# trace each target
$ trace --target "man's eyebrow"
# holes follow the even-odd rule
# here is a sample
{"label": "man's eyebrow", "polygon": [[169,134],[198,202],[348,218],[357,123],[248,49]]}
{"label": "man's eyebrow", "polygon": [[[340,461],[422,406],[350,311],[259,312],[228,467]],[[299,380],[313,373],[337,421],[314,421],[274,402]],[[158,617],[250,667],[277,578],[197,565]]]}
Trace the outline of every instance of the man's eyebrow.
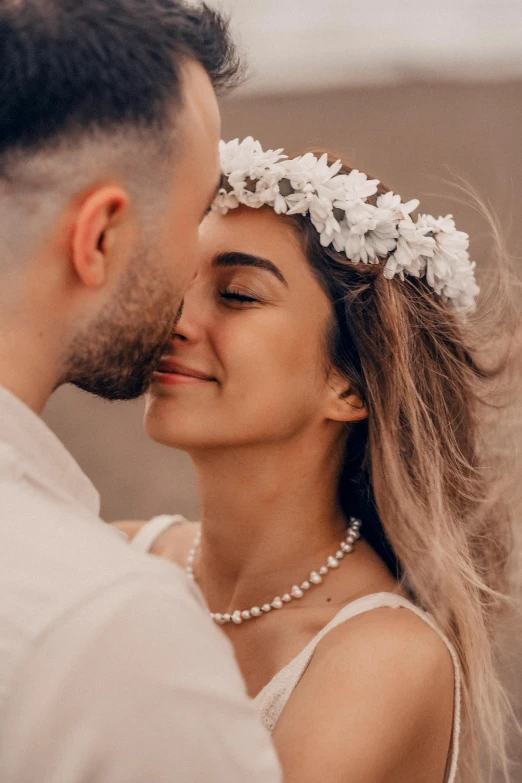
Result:
{"label": "man's eyebrow", "polygon": [[255,267],[270,272],[281,282],[288,287],[288,283],[283,275],[276,265],[272,262],[262,257],[245,253],[235,251],[233,252],[227,252],[216,255],[213,260],[213,267],[230,267],[234,266],[245,267]]}

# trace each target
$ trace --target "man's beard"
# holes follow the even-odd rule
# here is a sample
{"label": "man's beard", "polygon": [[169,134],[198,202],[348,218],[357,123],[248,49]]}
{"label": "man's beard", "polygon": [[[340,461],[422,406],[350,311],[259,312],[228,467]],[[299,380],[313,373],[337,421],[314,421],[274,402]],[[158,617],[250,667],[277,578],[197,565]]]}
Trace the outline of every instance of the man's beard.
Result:
{"label": "man's beard", "polygon": [[171,284],[159,263],[154,263],[152,252],[142,251],[131,260],[120,284],[118,291],[103,313],[75,336],[69,349],[65,372],[60,383],[69,382],[82,389],[107,400],[128,400],[138,398],[147,390],[161,358],[168,350],[181,310],[177,308],[176,297]]}

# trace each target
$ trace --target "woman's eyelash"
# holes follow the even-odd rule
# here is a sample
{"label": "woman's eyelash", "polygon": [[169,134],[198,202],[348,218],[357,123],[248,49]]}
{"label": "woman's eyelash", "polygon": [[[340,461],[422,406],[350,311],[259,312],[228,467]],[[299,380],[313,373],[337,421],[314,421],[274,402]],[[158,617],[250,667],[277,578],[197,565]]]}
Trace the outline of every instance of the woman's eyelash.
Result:
{"label": "woman's eyelash", "polygon": [[221,298],[228,300],[234,300],[239,302],[248,303],[253,303],[259,301],[255,298],[233,290],[228,290],[220,292]]}

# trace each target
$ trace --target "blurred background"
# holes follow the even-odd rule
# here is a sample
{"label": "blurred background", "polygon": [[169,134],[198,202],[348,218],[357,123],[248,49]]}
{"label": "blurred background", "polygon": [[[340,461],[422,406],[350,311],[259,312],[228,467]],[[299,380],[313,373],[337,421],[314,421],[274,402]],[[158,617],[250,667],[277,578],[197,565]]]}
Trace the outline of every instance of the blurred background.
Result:
{"label": "blurred background", "polygon": [[[472,236],[471,250],[481,269],[486,269],[490,250],[486,224],[451,184],[452,177],[461,177],[497,211],[510,252],[521,256],[522,154],[522,0],[439,0],[435,3],[422,0],[284,0],[210,0],[231,15],[233,28],[250,68],[247,83],[222,103],[224,138],[253,135],[266,147],[283,147],[292,154],[315,147],[332,149],[348,157],[354,166],[383,181],[406,200],[418,197],[423,211],[455,215],[457,226]],[[179,512],[194,519],[198,513],[197,492],[190,464],[184,455],[149,442],[142,432],[142,403],[109,403],[97,400],[68,386],[55,393],[44,416],[96,485],[102,496],[102,516],[107,519],[145,519],[162,512]]]}

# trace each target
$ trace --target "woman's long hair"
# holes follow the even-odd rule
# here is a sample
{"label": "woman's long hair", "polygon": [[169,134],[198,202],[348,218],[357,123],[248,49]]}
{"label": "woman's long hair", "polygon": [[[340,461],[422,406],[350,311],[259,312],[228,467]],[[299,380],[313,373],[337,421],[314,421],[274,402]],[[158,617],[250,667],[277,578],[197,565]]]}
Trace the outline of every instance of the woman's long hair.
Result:
{"label": "woman's long hair", "polygon": [[[294,227],[315,275],[331,300],[334,314],[327,340],[330,366],[341,372],[368,409],[368,420],[349,426],[339,494],[345,514],[362,517],[364,535],[416,601],[431,614],[457,650],[463,677],[460,776],[461,783],[480,783],[485,765],[499,767],[509,781],[505,733],[509,708],[496,670],[496,623],[509,605],[507,567],[511,544],[511,520],[505,490],[499,490],[502,471],[485,432],[491,434],[491,412],[502,411],[490,398],[511,365],[508,332],[514,333],[514,309],[509,307],[512,282],[497,230],[496,280],[475,313],[465,317],[455,312],[422,280],[406,277],[405,281],[384,279],[381,265],[354,265],[331,248],[322,248],[315,228],[305,216],[284,217]],[[501,331],[491,328],[495,318]],[[341,173],[352,171],[346,164]]]}

